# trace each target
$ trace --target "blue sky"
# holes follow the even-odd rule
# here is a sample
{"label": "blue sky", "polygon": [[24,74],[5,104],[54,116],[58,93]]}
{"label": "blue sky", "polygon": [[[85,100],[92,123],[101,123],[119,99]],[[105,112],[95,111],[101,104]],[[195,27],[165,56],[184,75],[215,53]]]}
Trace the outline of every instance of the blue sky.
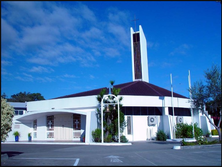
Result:
{"label": "blue sky", "polygon": [[173,88],[174,92],[189,97],[188,86],[188,70],[190,70],[191,78],[191,85],[196,81],[204,78],[204,72],[214,64],[221,66],[221,3],[214,1],[94,1],[31,1],[27,2],[11,1],[1,1],[1,94],[5,93],[9,97],[20,92],[41,93],[45,99],[49,99],[57,97],[109,86],[109,81],[114,80],[116,85],[132,81],[132,71],[130,37],[130,27],[135,28],[134,15],[138,19],[136,23],[136,30],[142,26],[147,42],[149,79],[150,83],[171,90],[170,77],[171,72],[173,77]]}

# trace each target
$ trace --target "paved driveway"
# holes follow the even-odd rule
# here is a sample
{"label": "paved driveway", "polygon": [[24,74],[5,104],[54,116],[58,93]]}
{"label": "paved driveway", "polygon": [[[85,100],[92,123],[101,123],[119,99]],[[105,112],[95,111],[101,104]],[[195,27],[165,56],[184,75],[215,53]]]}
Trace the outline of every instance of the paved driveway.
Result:
{"label": "paved driveway", "polygon": [[1,152],[8,155],[8,159],[1,160],[1,166],[221,166],[221,144],[212,145],[197,147],[192,147],[185,149],[173,149],[173,146],[180,145],[179,143],[154,141],[149,142],[133,142],[132,145],[122,146],[81,145],[57,145],[25,144],[1,144]]}

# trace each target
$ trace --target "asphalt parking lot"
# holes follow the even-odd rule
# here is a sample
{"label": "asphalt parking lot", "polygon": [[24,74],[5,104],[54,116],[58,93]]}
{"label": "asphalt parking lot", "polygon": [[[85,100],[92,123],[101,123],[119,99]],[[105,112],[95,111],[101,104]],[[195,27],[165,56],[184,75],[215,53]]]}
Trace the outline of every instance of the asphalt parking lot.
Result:
{"label": "asphalt parking lot", "polygon": [[175,142],[147,141],[145,142],[133,142],[132,145],[118,146],[89,145],[79,145],[53,144],[48,145],[44,144],[7,144],[1,143],[1,151],[2,155],[7,155],[7,158],[1,158],[1,166],[221,166],[221,144],[208,145],[204,146],[189,147],[185,146],[180,149],[173,149],[174,146],[179,146],[181,143]]}

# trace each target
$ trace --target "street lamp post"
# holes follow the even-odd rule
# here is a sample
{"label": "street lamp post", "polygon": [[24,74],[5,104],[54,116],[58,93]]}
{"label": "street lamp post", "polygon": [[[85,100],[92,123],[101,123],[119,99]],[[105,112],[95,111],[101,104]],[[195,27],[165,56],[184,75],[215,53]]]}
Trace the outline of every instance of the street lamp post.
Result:
{"label": "street lamp post", "polygon": [[[110,103],[105,103],[108,104],[107,106],[109,107],[109,105],[115,105],[116,103],[118,106],[118,140],[119,138],[118,142],[120,143],[120,122],[119,107],[119,101],[118,99],[115,95],[111,94],[107,94],[109,95],[104,95],[101,101],[101,140],[102,144],[104,142],[103,131],[104,131],[103,128],[103,105],[104,107],[105,102],[102,101],[105,99],[109,101],[110,101],[112,100],[108,98],[112,96],[113,98],[114,96],[114,103],[113,101]],[[116,101],[115,100],[117,100],[117,104]]]}

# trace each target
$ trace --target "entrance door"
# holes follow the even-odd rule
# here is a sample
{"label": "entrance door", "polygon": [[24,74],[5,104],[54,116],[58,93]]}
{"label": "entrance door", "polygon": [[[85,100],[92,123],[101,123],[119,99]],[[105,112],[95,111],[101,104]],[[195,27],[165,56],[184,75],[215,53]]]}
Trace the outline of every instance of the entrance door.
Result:
{"label": "entrance door", "polygon": [[65,114],[59,114],[55,115],[55,123],[54,121],[55,126],[54,129],[55,127],[54,134],[55,140],[66,140],[64,141],[70,140],[70,142],[73,138],[73,126],[72,128],[73,123],[72,114],[67,113]]}

